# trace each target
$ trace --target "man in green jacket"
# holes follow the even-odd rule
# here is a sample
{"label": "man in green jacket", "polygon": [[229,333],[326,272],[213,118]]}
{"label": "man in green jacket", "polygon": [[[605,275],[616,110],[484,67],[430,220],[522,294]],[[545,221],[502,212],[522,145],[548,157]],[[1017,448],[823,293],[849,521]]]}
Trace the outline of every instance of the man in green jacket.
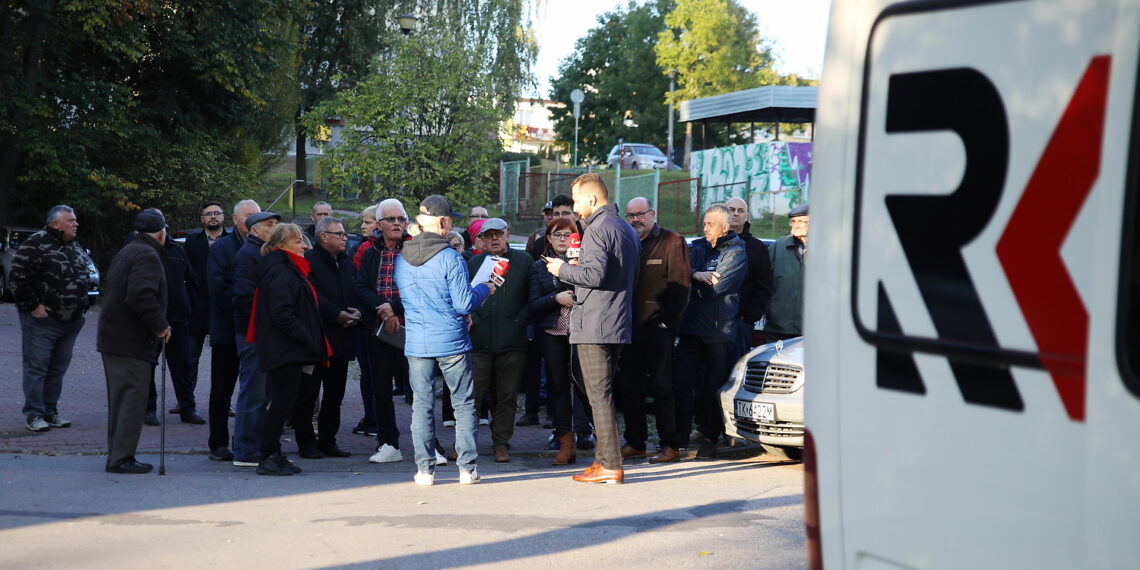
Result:
{"label": "man in green jacket", "polygon": [[764,331],[768,342],[773,342],[802,335],[803,305],[803,267],[807,252],[809,215],[807,204],[803,204],[789,211],[790,235],[780,238],[768,250],[771,262],[773,291]]}
{"label": "man in green jacket", "polygon": [[495,462],[509,462],[510,439],[513,435],[514,417],[517,410],[516,401],[526,360],[528,315],[527,310],[532,260],[525,252],[510,249],[508,243],[510,233],[507,224],[500,218],[490,218],[483,224],[478,235],[483,241],[486,250],[468,261],[469,272],[473,277],[489,256],[504,258],[509,261],[509,269],[496,293],[471,315],[471,332],[476,404],[481,417],[486,394],[492,390],[493,419],[491,427]]}

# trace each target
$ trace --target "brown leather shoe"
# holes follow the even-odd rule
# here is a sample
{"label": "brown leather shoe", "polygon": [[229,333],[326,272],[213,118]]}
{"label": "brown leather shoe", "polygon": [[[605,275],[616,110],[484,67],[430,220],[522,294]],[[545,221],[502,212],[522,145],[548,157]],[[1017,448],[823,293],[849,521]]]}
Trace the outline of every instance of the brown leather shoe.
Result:
{"label": "brown leather shoe", "polygon": [[647,456],[646,451],[635,448],[628,444],[626,444],[620,449],[622,460],[631,459],[643,459]]}
{"label": "brown leather shoe", "polygon": [[511,458],[507,447],[499,445],[494,447],[494,461],[496,462],[503,463],[510,462]]}
{"label": "brown leather shoe", "polygon": [[579,482],[594,483],[621,484],[624,478],[624,471],[620,469],[611,470],[603,468],[599,463],[595,463],[581,473],[573,476],[574,480]]}
{"label": "brown leather shoe", "polygon": [[561,466],[576,462],[576,457],[574,435],[571,431],[558,438],[559,448],[558,454],[552,459],[551,464],[555,466]]}
{"label": "brown leather shoe", "polygon": [[658,453],[650,457],[648,461],[651,464],[655,464],[677,462],[680,460],[680,455],[677,449],[669,447],[663,447]]}

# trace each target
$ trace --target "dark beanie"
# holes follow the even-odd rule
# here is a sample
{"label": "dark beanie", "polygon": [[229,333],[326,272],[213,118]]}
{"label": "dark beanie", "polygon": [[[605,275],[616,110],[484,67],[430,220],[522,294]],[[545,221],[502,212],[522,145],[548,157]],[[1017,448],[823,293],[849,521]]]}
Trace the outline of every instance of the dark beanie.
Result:
{"label": "dark beanie", "polygon": [[147,233],[156,233],[163,230],[166,226],[166,221],[162,213],[152,207],[141,211],[136,217],[134,223],[134,229],[140,232]]}

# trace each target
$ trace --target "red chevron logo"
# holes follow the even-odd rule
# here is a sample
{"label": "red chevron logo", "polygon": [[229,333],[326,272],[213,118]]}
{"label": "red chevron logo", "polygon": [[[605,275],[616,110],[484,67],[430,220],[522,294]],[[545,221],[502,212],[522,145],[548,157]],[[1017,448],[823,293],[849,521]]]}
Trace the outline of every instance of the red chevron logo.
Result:
{"label": "red chevron logo", "polygon": [[1103,54],[1092,59],[1058,123],[996,247],[996,251],[1023,315],[1037,345],[1042,366],[1049,372],[1070,420],[1084,422],[1086,412],[1086,368],[1089,321],[1088,313],[1061,258],[1060,249],[1099,174],[1111,58]]}

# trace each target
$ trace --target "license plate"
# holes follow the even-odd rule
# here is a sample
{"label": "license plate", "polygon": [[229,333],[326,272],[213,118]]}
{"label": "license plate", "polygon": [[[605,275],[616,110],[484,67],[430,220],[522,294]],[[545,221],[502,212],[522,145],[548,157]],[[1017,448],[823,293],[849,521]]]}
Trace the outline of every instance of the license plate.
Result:
{"label": "license plate", "polygon": [[741,400],[735,400],[735,412],[737,416],[751,419],[756,421],[767,422],[775,421],[775,406],[773,403],[742,401]]}

